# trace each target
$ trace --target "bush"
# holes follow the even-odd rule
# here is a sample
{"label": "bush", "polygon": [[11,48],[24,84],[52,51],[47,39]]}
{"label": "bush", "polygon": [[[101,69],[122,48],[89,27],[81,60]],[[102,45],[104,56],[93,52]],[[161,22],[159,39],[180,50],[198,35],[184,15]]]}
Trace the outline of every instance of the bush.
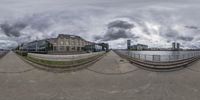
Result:
{"label": "bush", "polygon": [[22,52],[21,55],[23,56],[27,56],[29,54],[26,52]]}
{"label": "bush", "polygon": [[17,54],[23,56],[27,56],[29,54],[27,52],[23,51],[16,51]]}

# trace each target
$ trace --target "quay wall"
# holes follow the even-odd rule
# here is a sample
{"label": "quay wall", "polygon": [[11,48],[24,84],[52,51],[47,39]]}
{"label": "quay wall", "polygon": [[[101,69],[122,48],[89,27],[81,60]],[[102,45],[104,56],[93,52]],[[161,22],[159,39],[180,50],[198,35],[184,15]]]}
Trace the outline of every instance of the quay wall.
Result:
{"label": "quay wall", "polygon": [[28,52],[28,56],[34,57],[35,58],[47,60],[54,61],[69,61],[83,59],[91,57],[105,53],[104,52],[103,50],[102,52],[98,52],[90,53],[83,54],[69,55],[55,55],[43,54],[29,53]]}

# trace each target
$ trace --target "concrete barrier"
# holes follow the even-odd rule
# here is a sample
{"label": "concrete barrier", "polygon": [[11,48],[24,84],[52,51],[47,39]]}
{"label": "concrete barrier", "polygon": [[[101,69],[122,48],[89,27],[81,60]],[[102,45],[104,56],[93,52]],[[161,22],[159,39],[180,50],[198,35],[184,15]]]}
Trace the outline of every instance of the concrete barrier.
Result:
{"label": "concrete barrier", "polygon": [[101,54],[106,53],[104,52],[96,52],[92,53],[83,54],[69,55],[55,55],[41,54],[32,53],[28,53],[28,56],[34,57],[35,58],[47,60],[54,61],[67,61],[78,60],[88,58]]}

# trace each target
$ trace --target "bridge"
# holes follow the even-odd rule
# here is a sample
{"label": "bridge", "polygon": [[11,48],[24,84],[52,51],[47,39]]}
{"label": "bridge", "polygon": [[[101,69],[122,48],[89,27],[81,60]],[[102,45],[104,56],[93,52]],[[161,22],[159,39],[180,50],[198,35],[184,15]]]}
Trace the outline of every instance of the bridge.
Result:
{"label": "bridge", "polygon": [[0,90],[0,100],[199,100],[200,96],[200,60],[191,65],[180,70],[167,72],[157,72],[145,70],[140,68],[136,65],[132,64],[124,58],[118,56],[115,52],[111,51],[93,65],[84,68],[80,70],[67,72],[63,73],[57,73],[39,69],[39,68],[31,64],[26,62],[13,52],[10,52],[0,59]]}

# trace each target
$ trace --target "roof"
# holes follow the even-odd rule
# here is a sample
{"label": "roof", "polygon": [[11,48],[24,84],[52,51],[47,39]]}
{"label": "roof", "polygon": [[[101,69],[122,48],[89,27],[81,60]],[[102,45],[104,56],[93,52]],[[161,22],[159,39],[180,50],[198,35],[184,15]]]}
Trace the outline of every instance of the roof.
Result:
{"label": "roof", "polygon": [[66,34],[60,34],[59,33],[58,38],[60,37],[67,38],[80,38],[83,39],[79,36]]}

